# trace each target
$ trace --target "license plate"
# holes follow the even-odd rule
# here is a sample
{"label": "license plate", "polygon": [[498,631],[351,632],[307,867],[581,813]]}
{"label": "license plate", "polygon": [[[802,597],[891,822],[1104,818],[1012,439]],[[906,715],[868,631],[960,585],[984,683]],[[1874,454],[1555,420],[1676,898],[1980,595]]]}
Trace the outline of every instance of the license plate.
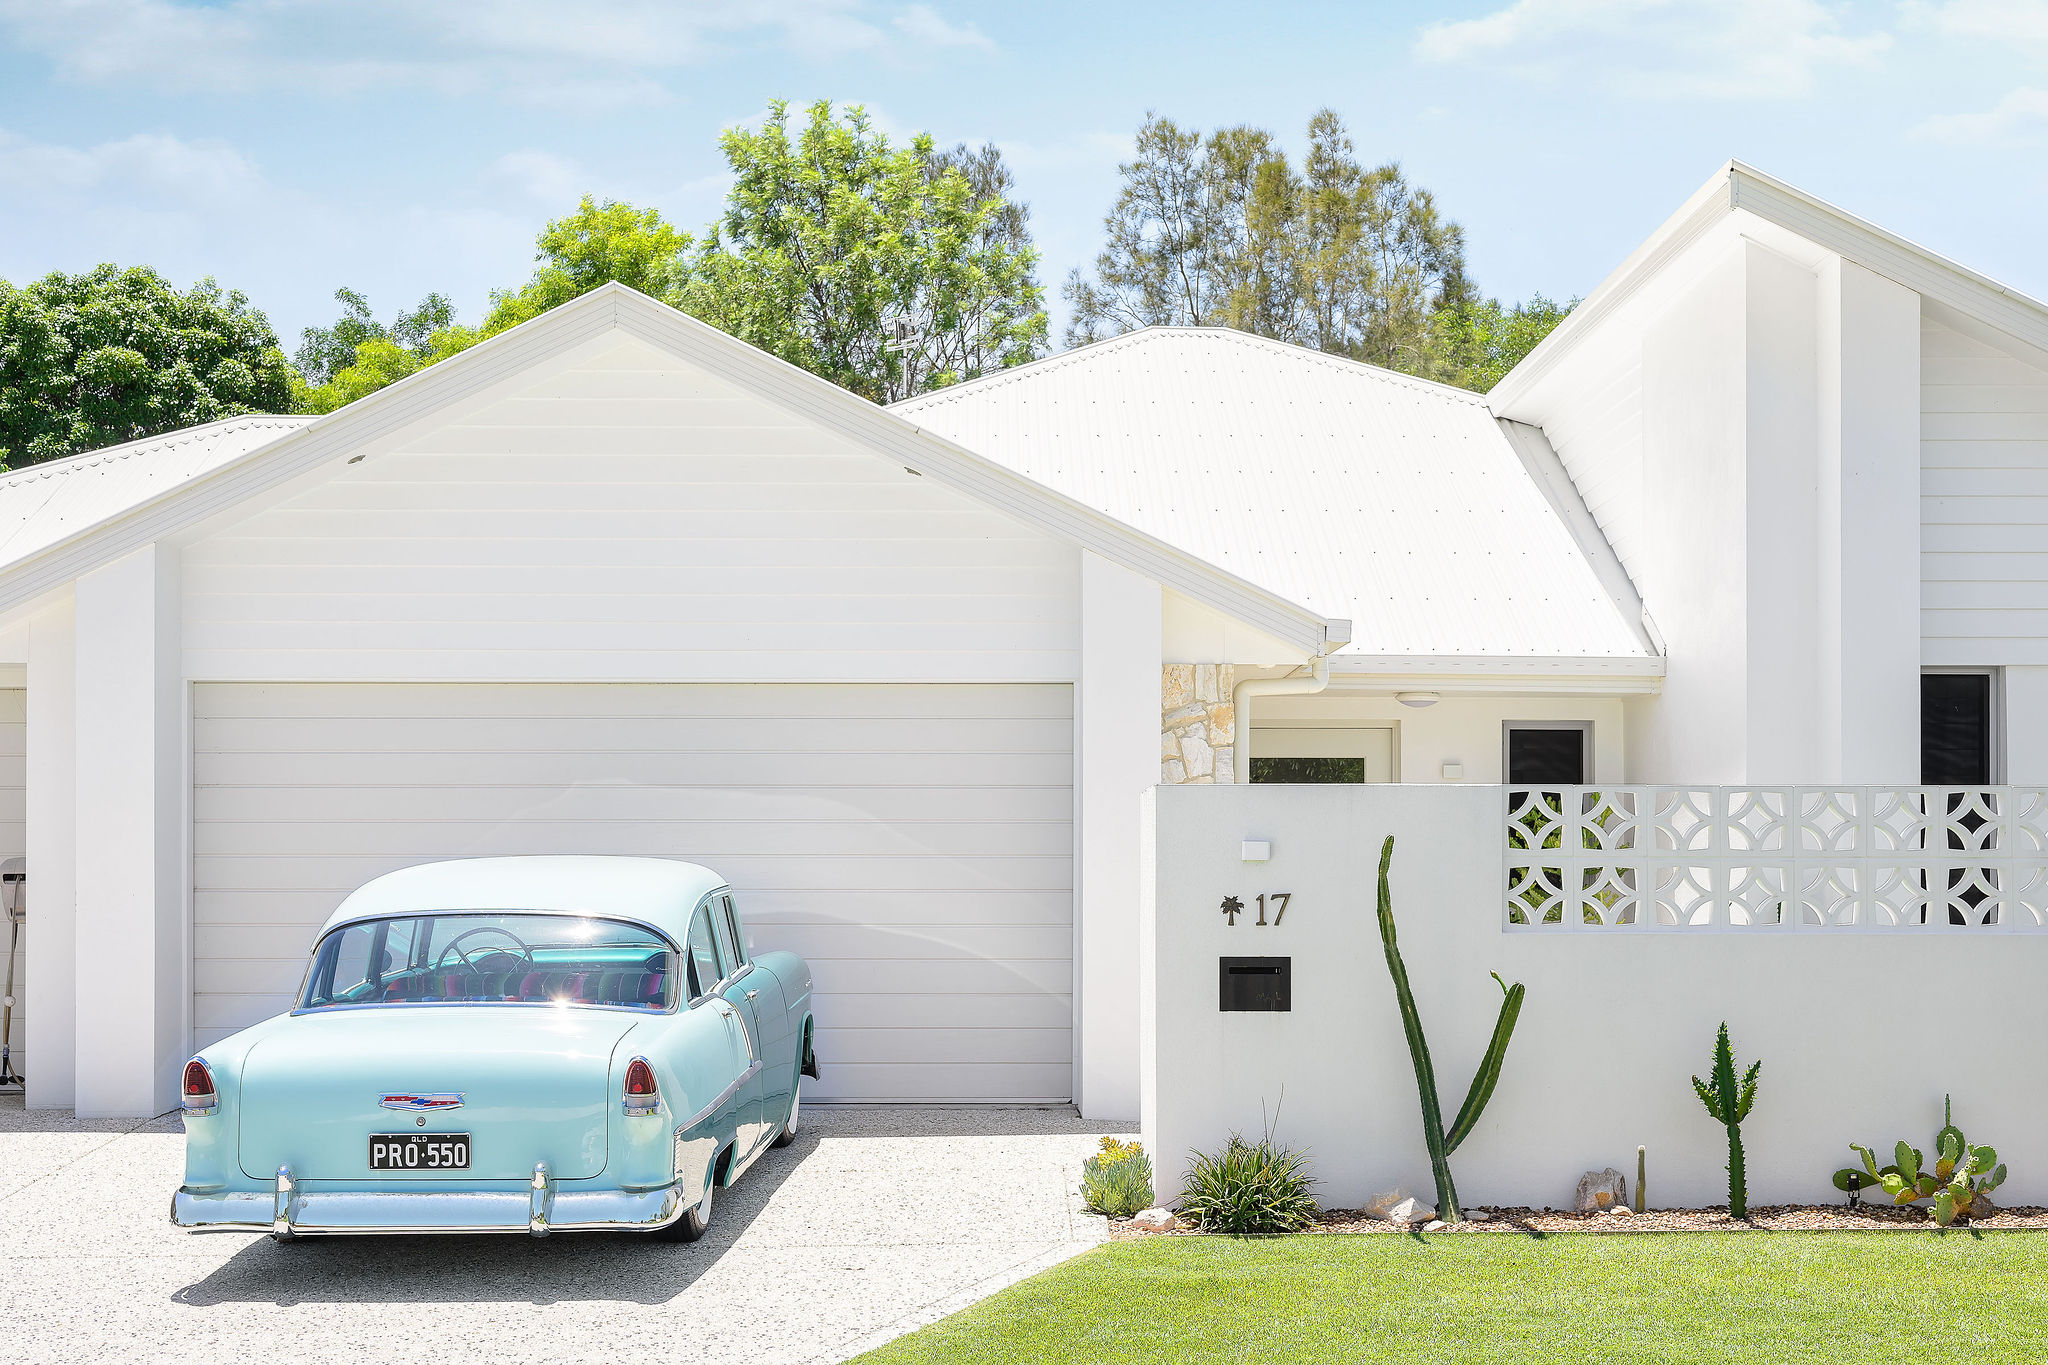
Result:
{"label": "license plate", "polygon": [[430,1171],[437,1170],[467,1170],[470,1165],[470,1135],[465,1133],[371,1135],[369,1139],[369,1169],[374,1170]]}

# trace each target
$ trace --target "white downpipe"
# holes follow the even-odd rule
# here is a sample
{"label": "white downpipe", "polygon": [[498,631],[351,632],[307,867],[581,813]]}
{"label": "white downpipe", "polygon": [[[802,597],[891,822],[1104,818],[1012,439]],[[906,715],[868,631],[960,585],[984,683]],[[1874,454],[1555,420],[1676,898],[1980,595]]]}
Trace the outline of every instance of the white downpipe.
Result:
{"label": "white downpipe", "polygon": [[1254,696],[1299,695],[1316,693],[1326,689],[1329,679],[1329,657],[1325,655],[1314,659],[1312,673],[1307,676],[1292,674],[1274,678],[1252,678],[1238,682],[1233,689],[1233,770],[1235,782],[1250,783],[1250,759],[1251,719],[1249,703]]}

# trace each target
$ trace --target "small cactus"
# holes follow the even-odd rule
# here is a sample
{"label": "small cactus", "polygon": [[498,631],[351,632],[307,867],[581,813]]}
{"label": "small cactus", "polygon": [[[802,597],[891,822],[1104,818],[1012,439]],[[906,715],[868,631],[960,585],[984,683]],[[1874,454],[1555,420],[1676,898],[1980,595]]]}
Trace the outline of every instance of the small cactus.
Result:
{"label": "small cactus", "polygon": [[1711,1117],[1725,1126],[1729,1145],[1729,1208],[1732,1219],[1747,1220],[1745,1163],[1740,1125],[1748,1115],[1755,1101],[1761,1062],[1753,1063],[1738,1086],[1726,1021],[1720,1025],[1714,1050],[1710,1085],[1694,1075],[1692,1084]]}

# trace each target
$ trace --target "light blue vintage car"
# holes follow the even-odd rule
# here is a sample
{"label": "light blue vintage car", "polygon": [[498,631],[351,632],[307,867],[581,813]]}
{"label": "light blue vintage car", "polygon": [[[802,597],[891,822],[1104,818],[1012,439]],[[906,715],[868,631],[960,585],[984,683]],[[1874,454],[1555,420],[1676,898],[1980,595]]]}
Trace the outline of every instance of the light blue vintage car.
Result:
{"label": "light blue vintage car", "polygon": [[731,1185],[764,1150],[795,1138],[801,1075],[814,1076],[810,968],[795,954],[751,952],[732,889],[710,869],[682,862],[620,857],[517,857],[430,863],[382,876],[349,896],[319,936],[296,1008],[211,1045],[186,1065],[181,1089],[187,1138],[185,1181],[172,1200],[171,1221],[188,1229],[265,1230],[276,1236],[426,1232],[640,1231],[689,1242],[708,1227],[715,1189]]}

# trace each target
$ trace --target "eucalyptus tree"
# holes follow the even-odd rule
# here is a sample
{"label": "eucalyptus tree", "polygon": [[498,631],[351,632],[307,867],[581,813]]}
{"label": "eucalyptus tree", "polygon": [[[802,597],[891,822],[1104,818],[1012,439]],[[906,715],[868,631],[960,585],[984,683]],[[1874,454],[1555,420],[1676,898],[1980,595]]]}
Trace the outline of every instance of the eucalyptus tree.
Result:
{"label": "eucalyptus tree", "polygon": [[1104,225],[1104,244],[1090,277],[1073,271],[1062,290],[1072,309],[1066,339],[1075,345],[1148,325],[1212,325],[1232,327],[1428,377],[1457,381],[1466,370],[1458,318],[1481,301],[1466,272],[1463,229],[1440,211],[1431,192],[1410,182],[1397,162],[1363,164],[1340,117],[1326,108],[1312,117],[1299,170],[1270,131],[1241,124],[1204,134],[1148,114]]}

